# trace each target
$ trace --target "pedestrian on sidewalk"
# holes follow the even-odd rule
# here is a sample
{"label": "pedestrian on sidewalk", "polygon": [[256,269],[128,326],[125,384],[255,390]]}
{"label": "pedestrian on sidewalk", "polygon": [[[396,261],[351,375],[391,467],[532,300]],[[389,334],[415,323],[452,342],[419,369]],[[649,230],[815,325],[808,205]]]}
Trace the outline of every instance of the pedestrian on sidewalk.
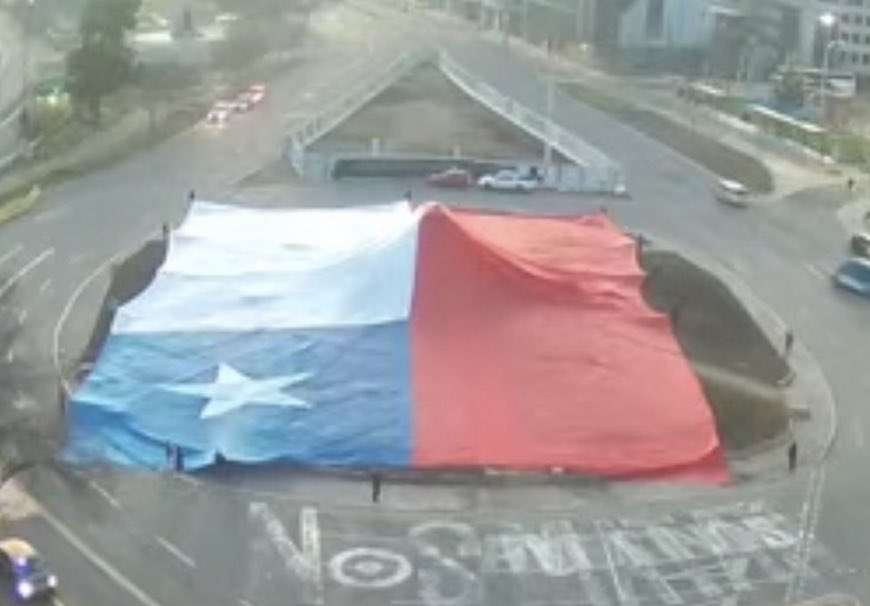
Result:
{"label": "pedestrian on sidewalk", "polygon": [[794,335],[792,329],[787,329],[784,338],[784,344],[783,355],[786,359],[789,358],[794,344]]}
{"label": "pedestrian on sidewalk", "polygon": [[165,447],[166,465],[167,469],[172,470],[174,467],[175,454],[174,447],[170,442],[166,442]]}
{"label": "pedestrian on sidewalk", "polygon": [[193,202],[196,198],[196,194],[194,190],[192,188],[188,193],[188,200],[189,202]]}
{"label": "pedestrian on sidewalk", "polygon": [[855,189],[855,180],[852,176],[847,179],[847,190],[851,193],[853,193]]}
{"label": "pedestrian on sidewalk", "polygon": [[789,472],[793,473],[796,469],[798,452],[796,440],[792,440],[791,444],[789,446],[787,451]]}
{"label": "pedestrian on sidewalk", "polygon": [[380,498],[381,490],[381,483],[382,481],[381,474],[377,472],[373,472],[371,476],[372,490],[372,503],[378,503]]}

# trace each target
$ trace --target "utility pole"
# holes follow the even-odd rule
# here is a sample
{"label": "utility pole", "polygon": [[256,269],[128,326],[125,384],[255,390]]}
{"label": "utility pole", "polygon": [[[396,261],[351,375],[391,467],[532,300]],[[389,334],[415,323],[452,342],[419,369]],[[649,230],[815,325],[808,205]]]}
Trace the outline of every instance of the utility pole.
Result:
{"label": "utility pole", "polygon": [[35,0],[27,0],[26,9],[26,15],[22,35],[21,63],[22,77],[22,94],[25,108],[26,110],[29,99],[31,86],[30,78],[30,31],[33,26],[33,15]]}
{"label": "utility pole", "polygon": [[522,0],[522,39],[527,42],[529,38],[529,8],[528,6],[529,0]]}
{"label": "utility pole", "polygon": [[553,125],[553,118],[555,107],[555,90],[556,82],[554,76],[548,75],[546,80],[547,84],[546,115],[547,119],[546,126],[546,133],[543,162],[548,175],[552,164],[552,149]]}

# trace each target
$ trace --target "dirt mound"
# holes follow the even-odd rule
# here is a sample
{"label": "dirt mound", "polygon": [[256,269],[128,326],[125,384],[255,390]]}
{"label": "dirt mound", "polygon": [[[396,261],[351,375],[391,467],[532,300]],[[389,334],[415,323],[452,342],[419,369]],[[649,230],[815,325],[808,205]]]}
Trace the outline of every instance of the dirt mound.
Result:
{"label": "dirt mound", "polygon": [[642,264],[648,275],[644,285],[644,296],[651,306],[670,315],[680,344],[695,369],[715,415],[721,439],[729,449],[743,449],[780,435],[788,426],[788,414],[783,391],[778,382],[790,372],[788,366],[740,302],[723,283],[709,273],[672,252],[649,251],[643,255]]}
{"label": "dirt mound", "polygon": [[[458,148],[463,156],[494,159],[541,158],[543,145],[469,97],[445,77],[434,64],[426,64],[406,75],[314,145],[315,149],[345,152],[367,151],[373,138],[381,142],[383,153],[398,153],[449,156]],[[565,160],[557,155],[558,162]]]}

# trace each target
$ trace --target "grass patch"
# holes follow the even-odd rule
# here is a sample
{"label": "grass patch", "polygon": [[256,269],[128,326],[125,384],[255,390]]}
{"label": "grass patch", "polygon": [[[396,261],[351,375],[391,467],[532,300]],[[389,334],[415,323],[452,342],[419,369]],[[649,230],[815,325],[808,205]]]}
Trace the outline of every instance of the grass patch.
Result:
{"label": "grass patch", "polygon": [[566,92],[580,101],[610,115],[670,147],[679,153],[695,161],[720,177],[739,181],[755,192],[768,193],[773,190],[773,180],[769,171],[759,160],[698,133],[655,112],[640,108],[626,100],[580,84],[573,83],[562,85]]}

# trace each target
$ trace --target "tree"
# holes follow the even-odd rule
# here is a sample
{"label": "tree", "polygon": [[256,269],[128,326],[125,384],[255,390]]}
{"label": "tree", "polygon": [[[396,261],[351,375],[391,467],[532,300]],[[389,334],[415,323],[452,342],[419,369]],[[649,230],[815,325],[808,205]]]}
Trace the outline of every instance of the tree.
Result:
{"label": "tree", "polygon": [[241,20],[231,24],[225,38],[214,43],[212,51],[214,60],[221,67],[232,69],[243,67],[264,54],[268,48],[267,32],[262,24],[246,20]]}
{"label": "tree", "polygon": [[787,68],[774,78],[774,98],[777,106],[783,109],[795,109],[803,107],[805,100],[805,86],[804,77],[792,68]]}
{"label": "tree", "polygon": [[[51,461],[58,446],[57,432],[52,430],[52,425],[57,425],[57,413],[49,406],[39,404],[57,396],[52,389],[48,388],[45,373],[39,373],[40,364],[34,364],[32,359],[26,359],[22,327],[18,319],[20,310],[13,287],[6,287],[0,295],[0,487],[16,474],[33,466],[47,463]],[[0,285],[5,282],[0,277]]]}
{"label": "tree", "polygon": [[129,79],[132,72],[134,53],[126,42],[126,33],[135,27],[137,14],[142,0],[88,0],[82,13],[80,23],[80,45],[67,56],[67,75],[69,91],[77,102],[87,108],[91,119],[99,123],[103,98],[115,91]]}
{"label": "tree", "polygon": [[716,76],[746,81],[764,78],[780,61],[785,51],[782,33],[785,17],[780,10],[768,3],[751,0],[745,0],[738,4],[739,9],[735,12],[719,16],[715,22],[709,53],[710,71]]}

